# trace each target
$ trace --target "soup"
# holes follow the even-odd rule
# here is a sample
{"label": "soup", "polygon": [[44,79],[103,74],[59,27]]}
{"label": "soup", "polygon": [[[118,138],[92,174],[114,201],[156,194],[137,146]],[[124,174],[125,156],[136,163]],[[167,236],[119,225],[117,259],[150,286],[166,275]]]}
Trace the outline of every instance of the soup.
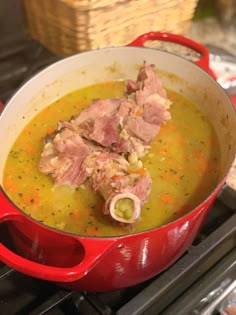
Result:
{"label": "soup", "polygon": [[122,97],[126,84],[122,81],[100,83],[87,87],[69,94],[50,105],[41,112],[26,126],[17,139],[11,150],[7,159],[4,172],[3,185],[9,196],[18,207],[31,217],[51,227],[68,232],[82,235],[101,236],[113,236],[139,232],[166,224],[184,215],[198,205],[214,188],[218,178],[219,170],[219,147],[216,135],[209,121],[200,111],[197,106],[181,95],[168,89],[168,96],[173,103],[170,110],[172,119],[162,126],[160,132],[155,138],[147,155],[142,159],[144,167],[149,171],[152,179],[151,192],[142,210],[140,219],[131,229],[111,221],[109,217],[103,214],[102,209],[104,201],[100,195],[89,190],[82,186],[75,189],[67,185],[55,186],[51,178],[39,171],[38,164],[42,150],[44,137],[53,133],[57,125],[58,120],[67,120],[81,112],[95,99],[105,99],[115,97]]}

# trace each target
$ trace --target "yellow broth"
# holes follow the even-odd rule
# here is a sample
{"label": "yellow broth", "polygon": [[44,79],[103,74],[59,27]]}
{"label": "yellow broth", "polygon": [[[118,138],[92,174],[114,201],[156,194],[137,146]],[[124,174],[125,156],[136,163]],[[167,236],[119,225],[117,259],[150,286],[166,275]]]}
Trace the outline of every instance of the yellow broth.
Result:
{"label": "yellow broth", "polygon": [[138,232],[160,226],[170,222],[180,217],[194,208],[211,192],[217,182],[219,166],[219,147],[216,135],[210,123],[193,103],[175,92],[168,90],[168,96],[172,101],[171,112],[172,118],[162,129],[153,142],[150,150],[143,160],[145,166],[150,172],[152,179],[152,188],[147,202],[143,207],[141,217],[138,223],[130,230],[113,222],[102,213],[103,200],[98,194],[85,190],[83,186],[74,190],[68,186],[55,187],[51,178],[38,170],[38,164],[43,146],[43,138],[55,130],[58,120],[68,120],[71,116],[76,115],[86,108],[94,99],[103,98],[121,97],[124,92],[124,82],[117,81],[93,85],[74,92],[64,97],[50,105],[41,112],[26,126],[17,139],[8,156],[5,167],[3,185],[9,196],[19,208],[35,219],[49,226],[65,231],[83,235],[110,236]]}

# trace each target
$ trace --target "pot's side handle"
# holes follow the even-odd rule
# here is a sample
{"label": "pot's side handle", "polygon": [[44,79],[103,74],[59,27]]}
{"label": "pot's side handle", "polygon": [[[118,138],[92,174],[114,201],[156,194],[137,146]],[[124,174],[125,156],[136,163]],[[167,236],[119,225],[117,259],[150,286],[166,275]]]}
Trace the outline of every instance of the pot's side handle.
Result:
{"label": "pot's side handle", "polygon": [[[15,253],[8,248],[2,243],[0,241],[0,261],[1,261],[12,268],[18,271],[33,277],[56,282],[71,282],[83,278],[96,264],[112,247],[115,243],[117,239],[100,239],[75,237],[76,241],[82,245],[84,249],[84,256],[82,260],[79,264],[72,267],[58,267],[45,265],[26,259]],[[25,220],[29,220],[26,216],[18,210],[13,205],[4,194],[0,186],[0,223],[10,221],[20,222],[24,224]]]}
{"label": "pot's side handle", "polygon": [[195,51],[200,54],[200,56],[199,60],[195,61],[195,63],[207,71],[211,75],[215,78],[215,75],[209,66],[209,53],[206,47],[205,47],[199,43],[191,39],[181,35],[171,33],[163,32],[150,32],[141,35],[134,40],[126,46],[144,46],[145,42],[150,41],[156,40],[175,43],[189,48]]}
{"label": "pot's side handle", "polygon": [[[66,268],[44,265],[31,261],[18,255],[0,243],[0,260],[7,265],[16,270],[29,276],[55,282],[72,282],[80,279],[84,277],[95,265],[102,256],[106,254],[113,245],[115,241],[109,240],[95,241],[85,241],[91,245],[86,244],[85,255],[82,261],[78,265],[71,267],[64,267]],[[83,244],[83,241],[78,241]]]}

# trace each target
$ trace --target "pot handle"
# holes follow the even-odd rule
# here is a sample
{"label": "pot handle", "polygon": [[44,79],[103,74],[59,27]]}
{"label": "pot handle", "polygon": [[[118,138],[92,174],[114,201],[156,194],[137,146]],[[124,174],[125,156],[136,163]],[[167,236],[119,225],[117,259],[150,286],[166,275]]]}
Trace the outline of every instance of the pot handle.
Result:
{"label": "pot handle", "polygon": [[[100,258],[108,252],[115,243],[117,239],[99,239],[95,240],[91,238],[74,237],[84,248],[84,255],[83,259],[79,264],[72,267],[57,267],[41,264],[22,257],[12,251],[0,242],[0,260],[7,265],[16,270],[33,277],[56,282],[70,282],[78,280],[82,278],[93,268]],[[0,199],[1,203],[0,214],[0,222],[13,221],[24,223],[24,220],[28,220],[23,213],[16,209],[4,194],[0,186]],[[3,211],[4,207],[7,211]]]}
{"label": "pot handle", "polygon": [[195,41],[184,36],[177,34],[170,33],[164,32],[150,32],[141,35],[134,40],[126,46],[144,46],[145,42],[150,41],[157,40],[175,43],[189,48],[195,51],[200,54],[200,56],[199,60],[195,61],[194,63],[198,65],[204,69],[212,76],[215,78],[215,75],[209,66],[209,53],[206,47]]}

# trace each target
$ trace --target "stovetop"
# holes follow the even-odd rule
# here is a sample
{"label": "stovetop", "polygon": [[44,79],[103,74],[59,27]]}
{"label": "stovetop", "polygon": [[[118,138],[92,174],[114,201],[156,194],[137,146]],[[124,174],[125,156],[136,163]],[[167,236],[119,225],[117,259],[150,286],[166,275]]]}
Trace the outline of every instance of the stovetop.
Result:
{"label": "stovetop", "polygon": [[[213,206],[205,223],[192,245],[184,255],[174,264],[159,275],[139,285],[125,289],[104,293],[75,292],[63,289],[52,283],[28,277],[0,263],[0,314],[15,315],[40,315],[45,314],[49,315],[60,314],[71,315],[78,314],[95,315],[99,314],[112,315],[138,315],[142,314],[149,315],[155,314],[168,315],[198,315],[221,314],[220,304],[223,300],[236,286],[235,282],[236,276],[236,250],[235,246],[236,232],[236,216],[235,207],[236,195],[231,193],[229,204],[226,186]],[[35,41],[27,40],[13,42],[11,47],[0,49],[0,99],[4,104],[17,88],[34,74],[61,57],[52,54]],[[6,224],[1,224],[0,229],[0,239],[9,247],[13,248]]]}

